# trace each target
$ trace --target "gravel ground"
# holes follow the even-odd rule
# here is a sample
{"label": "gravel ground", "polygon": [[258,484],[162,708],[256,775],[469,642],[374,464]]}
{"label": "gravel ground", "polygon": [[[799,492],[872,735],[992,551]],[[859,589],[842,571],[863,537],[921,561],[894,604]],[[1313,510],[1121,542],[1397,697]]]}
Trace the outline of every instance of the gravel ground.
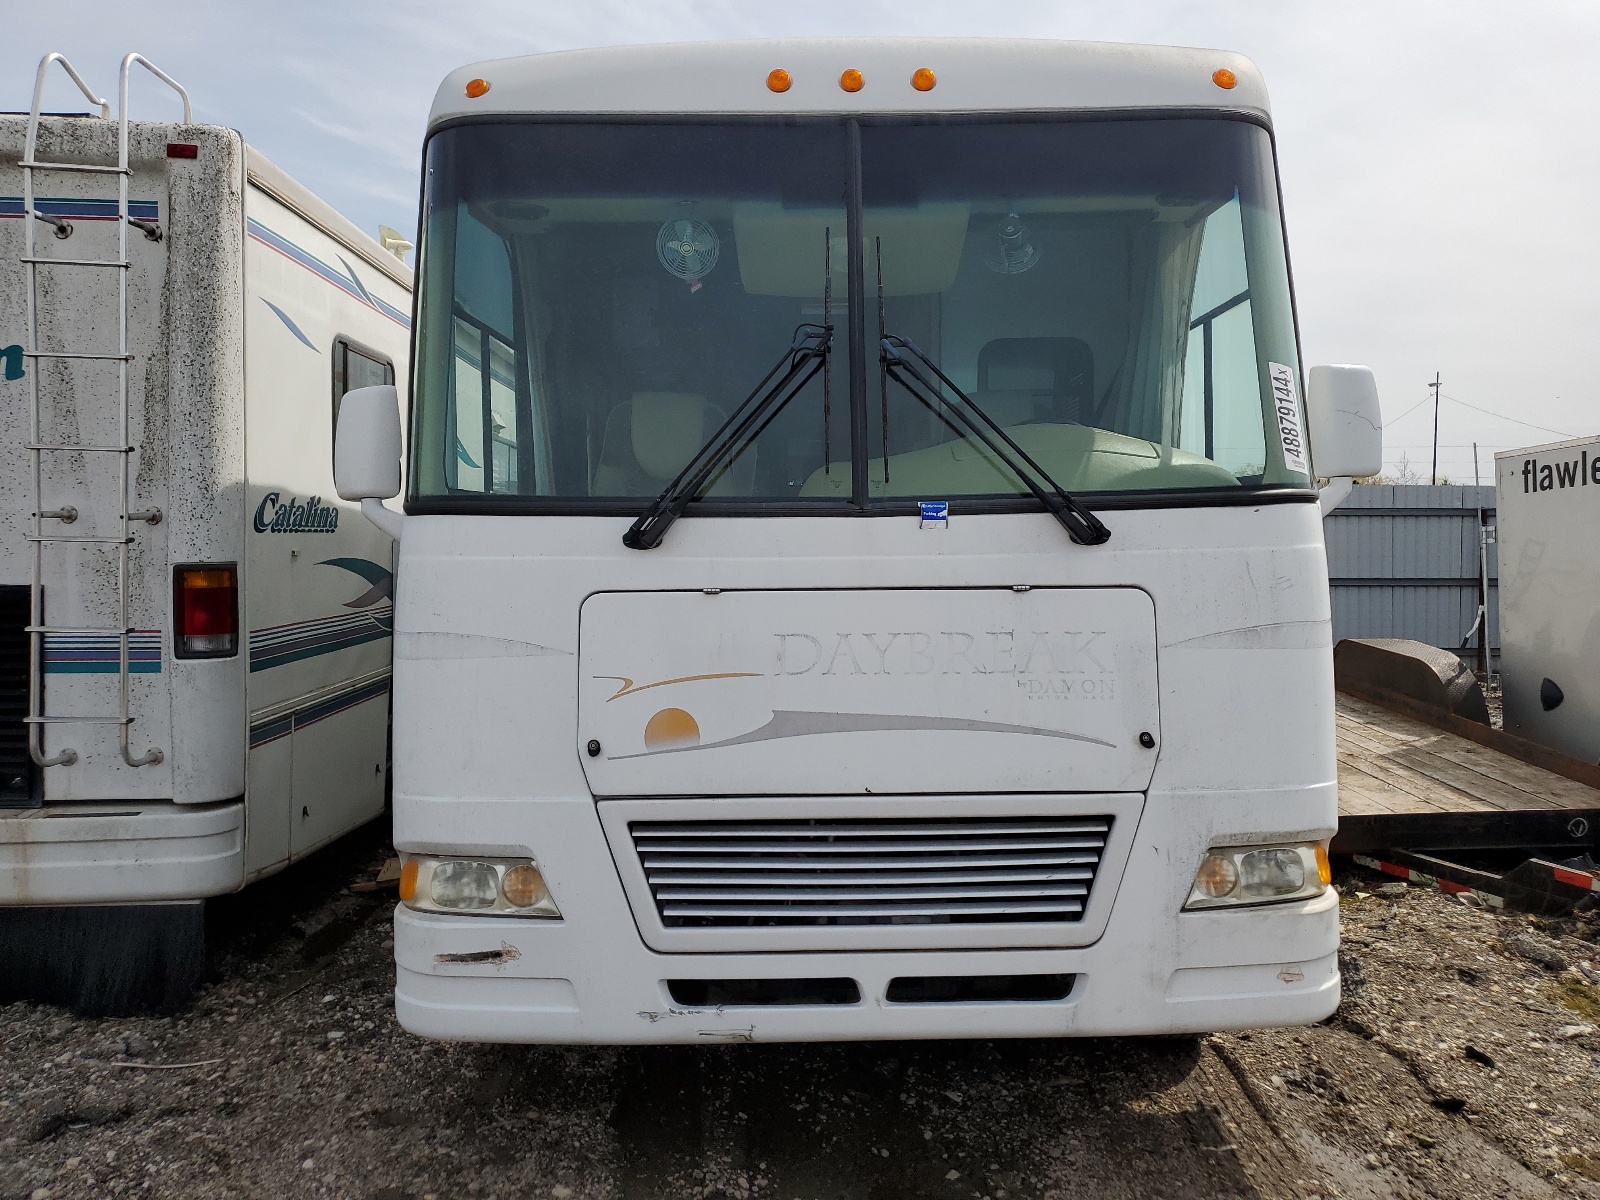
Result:
{"label": "gravel ground", "polygon": [[209,919],[211,978],[193,1010],[178,1016],[87,1021],[43,1005],[0,1007],[0,1197],[349,1197],[361,1200],[576,1198],[763,1200],[998,1200],[1081,1197],[1593,1197],[1599,1200],[1600,991],[1583,972],[1596,970],[1600,921],[1511,918],[1357,872],[1343,875],[1346,1001],[1335,1019],[1316,1028],[1180,1039],[606,1049],[475,1046],[423,1042],[401,1032],[391,1015],[390,892],[349,892],[345,885],[372,877],[388,850],[376,827],[243,895],[213,904]]}

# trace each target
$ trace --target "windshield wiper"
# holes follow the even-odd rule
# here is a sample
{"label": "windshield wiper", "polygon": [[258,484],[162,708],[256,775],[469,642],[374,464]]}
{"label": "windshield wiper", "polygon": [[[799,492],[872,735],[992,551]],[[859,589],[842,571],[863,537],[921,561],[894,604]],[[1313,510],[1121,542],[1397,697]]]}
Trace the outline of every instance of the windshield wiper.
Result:
{"label": "windshield wiper", "polygon": [[[885,333],[880,336],[880,371],[883,376],[896,381],[960,437],[975,436],[1024,483],[1063,527],[1074,542],[1084,545],[1101,545],[1112,536],[1108,528],[1039,466],[983,409],[961,390],[924,352],[908,339]],[[960,401],[952,404],[945,389]]]}
{"label": "windshield wiper", "polygon": [[723,467],[730,469],[735,458],[756,440],[783,408],[827,365],[833,337],[832,325],[805,324],[797,326],[790,346],[763,379],[623,535],[623,544],[632,550],[658,547],[671,525]]}

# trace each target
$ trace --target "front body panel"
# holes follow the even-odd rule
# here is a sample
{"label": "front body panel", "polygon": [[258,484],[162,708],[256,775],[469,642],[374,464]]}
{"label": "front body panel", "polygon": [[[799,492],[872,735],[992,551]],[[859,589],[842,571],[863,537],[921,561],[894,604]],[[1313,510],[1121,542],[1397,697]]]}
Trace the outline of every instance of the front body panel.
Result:
{"label": "front body panel", "polygon": [[[891,590],[909,598],[925,592],[978,589],[994,603],[992,629],[1015,628],[1015,605],[1033,602],[1010,589],[1107,589],[1147,595],[1157,636],[1159,739],[1149,790],[1178,787],[1220,790],[1322,784],[1334,779],[1329,601],[1319,512],[1311,502],[1246,507],[1136,510],[1105,513],[1114,540],[1101,547],[1074,546],[1048,515],[954,515],[948,530],[921,530],[915,518],[684,518],[661,548],[642,554],[622,546],[623,518],[409,517],[402,542],[396,625],[396,780],[399,793],[415,797],[593,797],[579,705],[616,692],[617,680],[593,680],[580,655],[580,620],[592,598],[647,587],[654,595],[723,590],[703,602],[739,601],[738,592]],[[712,645],[715,625],[661,640]],[[456,838],[458,830],[405,829],[406,836]],[[605,672],[653,682],[613,661]],[[784,781],[769,779],[742,794],[767,794]],[[634,693],[642,702],[672,688]]]}
{"label": "front body panel", "polygon": [[[1319,512],[1310,504],[1106,512],[1112,543],[1075,547],[1046,515],[953,516],[948,530],[922,530],[915,519],[683,519],[648,556],[621,547],[625,519],[409,517],[402,541],[395,693],[396,844],[402,851],[535,857],[564,916],[555,923],[403,913],[397,924],[401,1020],[420,1033],[499,1040],[703,1041],[711,1029],[752,1026],[755,1039],[1172,1031],[1315,1020],[1337,1003],[1336,906],[1318,901],[1231,913],[1179,914],[1199,860],[1208,846],[1330,837],[1336,822],[1329,603]],[[763,930],[665,928],[627,831],[638,820],[1017,818],[1089,813],[1117,818],[1083,922],[1055,927],[936,924]],[[642,748],[643,730],[608,711],[634,699],[651,714],[668,707],[758,729],[776,713],[777,663],[773,633],[872,631],[837,619],[853,603],[856,616],[959,615],[983,631],[1074,625],[1081,614],[1127,638],[1115,707],[1089,732],[1128,747],[1149,721],[1156,748],[1101,761],[1141,764],[1120,794],[1088,785],[1091,758],[1057,737],[1026,774],[1008,775],[1010,760],[1037,735],[964,730],[856,730],[732,748],[778,751],[760,771],[765,785],[730,796],[693,752],[620,759]],[[637,1012],[668,1013],[668,978],[856,977],[868,999],[858,1007],[766,1010],[719,1023],[693,1013],[647,1022]],[[1086,989],[1060,1005],[960,1007],[886,1008],[869,997],[893,975],[1061,971],[1082,971]],[[848,709],[943,715],[936,690],[861,691]],[[1000,699],[953,711],[960,719],[1015,718],[1031,704],[1010,674]],[[738,666],[755,668],[741,679],[669,684],[612,699],[626,678],[635,685]],[[498,964],[439,966],[432,956],[504,945],[521,955]],[[852,687],[902,687],[862,646]],[[612,647],[651,647],[650,675],[592,636],[604,611]],[[750,687],[742,707],[711,708],[703,698],[720,686]],[[893,747],[906,738],[979,739],[966,750]],[[758,628],[767,661],[734,660],[748,628]],[[795,626],[756,624],[777,609]]]}

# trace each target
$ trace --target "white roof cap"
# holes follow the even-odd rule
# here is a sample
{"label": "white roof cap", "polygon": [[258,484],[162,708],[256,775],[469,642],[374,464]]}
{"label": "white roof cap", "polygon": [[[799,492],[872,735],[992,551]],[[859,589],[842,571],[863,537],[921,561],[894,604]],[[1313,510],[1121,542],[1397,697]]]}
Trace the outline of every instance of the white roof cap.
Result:
{"label": "white roof cap", "polygon": [[1586,447],[1600,440],[1600,435],[1588,435],[1582,437],[1527,447],[1495,452],[1496,460],[1526,457],[1569,449],[1575,450]]}
{"label": "white roof cap", "polygon": [[[861,38],[679,43],[577,50],[481,62],[452,71],[439,87],[430,116],[430,127],[463,116],[539,113],[647,114],[664,113],[882,113],[1160,109],[1211,109],[1247,113],[1270,122],[1267,89],[1251,60],[1233,52],[1095,42],[1005,39]],[[913,72],[924,66],[936,73],[937,86],[923,93],[910,86]],[[838,77],[848,68],[860,70],[866,82],[858,93],[843,92]],[[767,74],[778,67],[789,72],[793,86],[781,94],[767,88]],[[490,91],[475,100],[465,94],[468,80],[488,80]],[[1221,67],[1234,73],[1236,86],[1225,90],[1212,80]]]}

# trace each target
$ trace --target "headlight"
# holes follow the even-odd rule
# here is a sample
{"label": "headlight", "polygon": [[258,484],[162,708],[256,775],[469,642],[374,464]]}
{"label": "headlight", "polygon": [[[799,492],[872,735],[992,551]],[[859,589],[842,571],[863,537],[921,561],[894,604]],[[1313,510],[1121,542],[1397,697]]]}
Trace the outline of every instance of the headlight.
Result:
{"label": "headlight", "polygon": [[406,856],[402,867],[399,897],[407,906],[420,911],[459,913],[478,915],[545,918],[557,918],[561,915],[536,864],[529,859],[491,859]]}
{"label": "headlight", "polygon": [[1189,897],[1184,906],[1186,910],[1258,904],[1310,898],[1321,895],[1331,881],[1331,868],[1324,843],[1305,843],[1282,846],[1251,846],[1214,848],[1209,850],[1199,866]]}

